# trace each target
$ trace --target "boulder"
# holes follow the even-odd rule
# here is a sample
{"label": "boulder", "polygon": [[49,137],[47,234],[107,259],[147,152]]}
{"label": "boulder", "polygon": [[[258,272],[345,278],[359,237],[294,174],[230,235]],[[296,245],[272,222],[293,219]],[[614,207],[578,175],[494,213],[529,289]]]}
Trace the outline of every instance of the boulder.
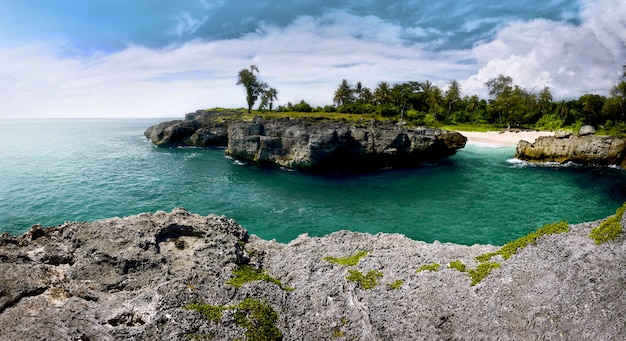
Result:
{"label": "boulder", "polygon": [[554,137],[558,139],[567,138],[571,136],[572,136],[573,133],[568,131],[562,130],[557,130],[554,135]]}
{"label": "boulder", "polygon": [[579,130],[579,136],[581,136],[594,135],[596,131],[595,130],[593,126],[589,125],[584,125],[586,126],[582,126]]}
{"label": "boulder", "polygon": [[[428,244],[397,234],[367,234],[341,231],[322,237],[301,236],[286,245],[252,236],[236,222],[221,215],[198,216],[179,208],[172,211],[103,220],[90,223],[69,223],[50,228],[36,226],[23,236],[0,235],[0,339],[7,340],[173,340],[198,339],[230,340],[239,339],[330,340],[511,340],[558,339],[617,340],[626,335],[626,297],[624,293],[624,269],[626,265],[626,237],[597,246],[588,234],[599,222],[570,225],[568,232],[543,236],[505,260],[497,255],[490,260],[499,266],[472,287],[472,276],[478,273],[476,256],[496,251],[498,247],[487,245],[467,246],[443,243]],[[235,275],[244,269],[249,281],[234,282]],[[361,256],[348,265],[346,258]]]}
{"label": "boulder", "polygon": [[603,166],[616,165],[623,168],[626,167],[626,137],[620,136],[572,135],[568,137],[545,136],[537,138],[534,143],[524,141],[520,141],[517,146],[515,157],[521,160],[540,163],[551,162],[556,162],[561,163],[572,162],[584,165],[594,165]]}

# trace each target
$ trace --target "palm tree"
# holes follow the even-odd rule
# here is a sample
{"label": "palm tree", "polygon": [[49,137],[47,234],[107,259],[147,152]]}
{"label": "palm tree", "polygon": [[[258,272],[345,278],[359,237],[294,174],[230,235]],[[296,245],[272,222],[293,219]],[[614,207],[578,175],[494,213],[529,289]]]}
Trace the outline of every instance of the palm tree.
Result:
{"label": "palm tree", "polygon": [[334,102],[339,106],[347,104],[354,102],[354,91],[351,86],[346,79],[343,79],[337,90],[335,92],[334,98]]}
{"label": "palm tree", "polygon": [[426,99],[426,103],[429,108],[429,112],[434,113],[436,114],[439,108],[439,106],[442,101],[442,90],[435,86],[431,86]]}
{"label": "palm tree", "polygon": [[448,89],[445,94],[445,98],[448,105],[448,116],[452,110],[452,107],[454,103],[460,99],[461,93],[461,87],[458,81],[454,80],[449,81],[449,85]]}
{"label": "palm tree", "polygon": [[391,104],[392,102],[392,93],[388,83],[383,81],[384,82],[380,82],[374,92],[374,97],[376,101],[379,105],[384,105]]}

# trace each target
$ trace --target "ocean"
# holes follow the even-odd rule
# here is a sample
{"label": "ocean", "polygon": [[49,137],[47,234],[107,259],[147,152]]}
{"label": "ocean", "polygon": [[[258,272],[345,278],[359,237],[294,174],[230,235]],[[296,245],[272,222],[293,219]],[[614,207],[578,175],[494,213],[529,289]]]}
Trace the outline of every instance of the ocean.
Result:
{"label": "ocean", "polygon": [[537,166],[512,159],[516,148],[469,144],[454,156],[436,163],[413,169],[389,169],[367,174],[348,176],[330,176],[314,175],[277,168],[262,168],[225,157],[222,149],[181,148],[161,149],[154,147],[143,135],[145,129],[166,119],[26,119],[0,120],[0,233],[22,234],[35,224],[54,226],[69,221],[89,221],[183,207],[193,213],[225,215],[236,220],[252,233],[266,239],[288,242],[303,233],[319,236],[341,230],[375,233],[401,233],[415,240],[449,242],[470,245],[475,243],[501,245],[549,223],[565,220],[570,223],[598,220],[612,214],[626,199],[626,172],[621,169],[555,165]]}

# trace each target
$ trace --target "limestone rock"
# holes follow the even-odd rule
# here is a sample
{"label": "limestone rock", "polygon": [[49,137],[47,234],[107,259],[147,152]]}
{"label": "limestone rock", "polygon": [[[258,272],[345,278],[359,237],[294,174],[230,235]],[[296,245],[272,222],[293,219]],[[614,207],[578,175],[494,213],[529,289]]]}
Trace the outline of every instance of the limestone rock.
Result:
{"label": "limestone rock", "polygon": [[267,120],[258,117],[252,122],[239,122],[231,124],[229,128],[229,143],[225,154],[255,162],[274,164],[284,167],[311,170],[361,169],[416,165],[421,162],[439,159],[453,154],[465,145],[466,139],[458,133],[423,127],[411,129],[392,124],[373,121],[366,125],[360,126],[328,120],[315,121],[283,119]]}
{"label": "limestone rock", "polygon": [[[314,118],[292,119],[286,118],[266,120],[257,116],[250,122],[239,120],[228,120],[228,116],[220,113],[209,113],[200,111],[186,116],[184,121],[165,122],[147,129],[145,135],[157,146],[187,145],[192,146],[225,146],[227,155],[253,162],[303,170],[320,171],[335,170],[363,171],[398,166],[413,166],[451,156],[459,149],[465,146],[466,138],[458,133],[425,127],[409,128],[389,122],[372,121],[368,123],[354,124],[348,122]],[[215,116],[226,119],[216,121]]]}
{"label": "limestone rock", "polygon": [[[322,237],[302,235],[286,245],[251,236],[233,220],[218,216],[199,216],[177,208],[171,214],[163,212],[84,223],[69,223],[53,228],[35,227],[22,237],[0,236],[0,338],[10,340],[124,340],[245,339],[246,328],[236,325],[234,306],[250,298],[266,303],[277,315],[275,326],[286,340],[507,340],[560,339],[617,340],[626,335],[626,303],[624,275],[626,264],[626,236],[598,246],[588,237],[589,231],[600,222],[571,225],[568,233],[544,236],[506,260],[495,258],[502,265],[475,286],[470,286],[469,274],[447,267],[450,262],[461,261],[469,269],[477,266],[476,256],[497,250],[493,245],[466,246],[443,243],[426,244],[397,234],[366,234],[341,231]],[[249,266],[257,267],[292,291],[285,290],[274,282],[258,280],[245,283],[238,289],[227,283],[242,253],[246,253]],[[228,308],[213,322],[198,312],[183,308],[195,301]],[[370,290],[346,277],[355,272],[380,274]],[[365,250],[370,252],[353,266],[336,265],[323,258],[351,256]],[[440,263],[440,270],[415,272],[421,265]]]}
{"label": "limestone rock", "polygon": [[566,138],[562,137],[558,139],[556,136],[538,137],[533,144],[526,141],[521,141],[518,143],[515,157],[526,161],[542,163],[549,162],[556,162],[561,163],[572,162],[584,165],[598,165],[602,166],[615,165],[622,167],[626,167],[626,137],[616,136],[576,135],[572,135]]}

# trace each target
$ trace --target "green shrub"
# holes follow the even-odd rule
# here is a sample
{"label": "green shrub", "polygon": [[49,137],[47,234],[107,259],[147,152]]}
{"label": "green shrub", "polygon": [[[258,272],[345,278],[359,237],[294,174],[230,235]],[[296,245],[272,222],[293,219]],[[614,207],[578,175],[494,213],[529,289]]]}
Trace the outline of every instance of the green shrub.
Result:
{"label": "green shrub", "polygon": [[615,239],[621,235],[622,231],[621,221],[625,211],[626,211],[626,203],[617,209],[615,214],[608,218],[598,226],[592,229],[589,235],[590,238],[594,239],[596,244],[598,245]]}
{"label": "green shrub", "polygon": [[248,265],[240,265],[233,269],[233,273],[234,277],[230,279],[227,283],[239,289],[243,284],[253,281],[261,280],[278,285],[282,289],[287,291],[291,291],[295,290],[295,288],[284,286],[281,281],[272,277],[266,273],[263,269],[259,269],[252,267]]}
{"label": "green shrub", "polygon": [[336,257],[325,257],[322,259],[331,263],[343,266],[354,266],[358,264],[361,258],[362,258],[368,255],[370,253],[367,251],[360,251],[355,254],[351,256],[335,258]]}
{"label": "green shrub", "polygon": [[345,278],[349,281],[357,283],[359,286],[365,290],[371,289],[379,285],[378,279],[384,277],[381,271],[375,270],[371,270],[365,275],[361,272],[357,270],[353,270],[349,270],[349,275]]}
{"label": "green shrub", "polygon": [[433,271],[435,272],[439,270],[441,266],[437,263],[432,263],[428,264],[425,264],[416,270],[417,273],[424,271]]}

